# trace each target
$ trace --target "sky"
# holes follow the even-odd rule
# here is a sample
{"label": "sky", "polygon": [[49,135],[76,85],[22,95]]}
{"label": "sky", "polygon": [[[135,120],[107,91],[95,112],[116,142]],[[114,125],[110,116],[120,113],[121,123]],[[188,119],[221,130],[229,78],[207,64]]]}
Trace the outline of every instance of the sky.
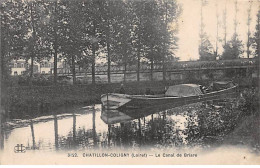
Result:
{"label": "sky", "polygon": [[[200,19],[200,14],[201,0],[177,0],[182,6],[183,11],[178,21],[178,27],[179,31],[178,35],[179,39],[179,48],[176,53],[176,56],[180,58],[181,61],[192,60],[197,60],[199,57],[198,49],[199,43]],[[223,22],[223,12],[226,4],[227,8],[227,40],[230,40],[234,32],[235,0],[207,0],[207,5],[203,7],[203,20],[205,27],[204,29],[208,36],[215,50],[217,26],[216,25],[216,9],[218,9],[220,26],[219,27],[219,38],[223,40],[224,35]],[[247,33],[247,21],[248,13],[247,11],[250,5],[249,0],[238,0],[238,14],[237,12],[238,25],[237,29],[238,37],[245,44],[244,49],[246,51]],[[251,24],[250,29],[252,36],[255,31],[256,19],[257,12],[259,8],[260,2],[259,0],[252,0],[251,17]],[[224,41],[218,43],[219,53],[222,54]],[[246,57],[246,52],[244,52],[244,57]],[[218,8],[216,8],[216,1],[218,5],[217,4]]]}

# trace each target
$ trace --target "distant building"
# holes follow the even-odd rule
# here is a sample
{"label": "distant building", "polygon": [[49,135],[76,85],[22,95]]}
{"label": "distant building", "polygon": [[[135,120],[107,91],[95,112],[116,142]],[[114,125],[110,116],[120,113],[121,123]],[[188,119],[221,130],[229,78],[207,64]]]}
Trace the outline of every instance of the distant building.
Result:
{"label": "distant building", "polygon": [[40,64],[40,72],[38,73],[45,74],[51,74],[52,72],[52,68],[54,67],[54,63],[49,61],[50,60],[45,60],[47,59],[43,60],[42,60]]}
{"label": "distant building", "polygon": [[[49,58],[45,58],[37,62],[35,60],[33,70],[35,74],[53,74],[54,72],[54,60],[53,58],[47,59]],[[21,75],[27,71],[29,71],[30,67],[31,60],[29,59],[26,63],[26,60],[21,58],[17,59],[15,59],[11,61],[10,65],[11,69],[11,74],[12,76]],[[66,59],[58,59],[57,66],[57,73],[60,74],[71,74],[71,67]],[[76,74],[84,71],[84,69],[78,65],[75,65]],[[105,66],[107,64],[105,63],[97,63],[97,65],[101,65]]]}
{"label": "distant building", "polygon": [[18,75],[22,75],[29,67],[28,63],[25,63],[27,62],[23,59],[18,59],[20,60],[12,60],[10,64],[11,70],[11,75],[15,76]]}
{"label": "distant building", "polygon": [[[12,76],[21,75],[23,74],[30,69],[30,65],[31,61],[29,59],[26,63],[26,60],[21,58],[19,59],[15,59],[11,61],[10,66],[11,70],[11,74]],[[53,63],[46,59],[43,60],[39,63],[35,61],[34,63],[33,72],[35,74],[39,73],[42,74],[51,74],[51,70],[53,67]]]}

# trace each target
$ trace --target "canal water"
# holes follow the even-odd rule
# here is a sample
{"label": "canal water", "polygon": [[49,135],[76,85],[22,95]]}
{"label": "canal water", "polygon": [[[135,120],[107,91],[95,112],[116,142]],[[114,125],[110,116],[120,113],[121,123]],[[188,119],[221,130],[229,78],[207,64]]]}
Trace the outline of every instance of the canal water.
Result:
{"label": "canal water", "polygon": [[146,149],[150,150],[155,149],[183,148],[188,146],[206,148],[216,145],[220,141],[224,134],[232,129],[236,118],[234,116],[238,117],[240,113],[236,110],[238,107],[238,98],[234,98],[223,100],[217,100],[206,102],[201,102],[171,109],[164,111],[157,111],[155,108],[151,109],[128,111],[109,111],[102,109],[101,103],[91,106],[73,107],[66,110],[66,114],[45,116],[29,120],[14,120],[7,123],[4,133],[3,151],[12,151],[17,150],[17,145],[21,147],[21,145],[28,150],[53,151],[80,150],[84,151],[88,149],[102,149],[106,150],[115,149]]}

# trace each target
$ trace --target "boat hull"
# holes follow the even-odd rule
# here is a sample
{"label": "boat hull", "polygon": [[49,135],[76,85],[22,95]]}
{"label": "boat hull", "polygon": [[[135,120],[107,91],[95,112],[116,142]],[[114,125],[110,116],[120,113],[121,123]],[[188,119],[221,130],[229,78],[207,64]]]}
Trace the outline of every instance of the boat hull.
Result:
{"label": "boat hull", "polygon": [[131,121],[133,118],[124,113],[117,110],[102,110],[101,117],[102,120],[107,124],[113,124],[120,123],[124,122]]}
{"label": "boat hull", "polygon": [[[103,104],[105,108],[110,109],[116,109],[120,110],[131,109],[140,109],[150,107],[154,107],[158,108],[160,105],[160,108],[167,109],[188,104],[204,101],[208,101],[210,100],[227,98],[227,97],[235,95],[237,86],[233,86],[233,87],[226,89],[221,90],[219,91],[211,92],[206,94],[193,96],[183,97],[177,97],[150,95],[135,95],[115,94],[111,93],[106,95],[107,96],[103,96],[103,101],[101,97],[102,104]],[[104,100],[108,98],[109,101]]]}
{"label": "boat hull", "polygon": [[109,94],[105,94],[101,95],[101,100],[102,104],[105,109],[117,109],[127,103],[132,100],[130,97],[130,95],[123,94],[111,93],[107,93]]}

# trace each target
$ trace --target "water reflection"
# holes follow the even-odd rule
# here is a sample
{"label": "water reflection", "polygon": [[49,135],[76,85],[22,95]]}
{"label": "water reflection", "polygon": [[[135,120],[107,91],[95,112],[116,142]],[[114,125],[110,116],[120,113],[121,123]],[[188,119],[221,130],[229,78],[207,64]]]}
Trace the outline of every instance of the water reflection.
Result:
{"label": "water reflection", "polygon": [[197,103],[164,111],[160,111],[153,109],[122,111],[113,110],[109,111],[102,109],[101,105],[92,106],[74,109],[72,115],[55,115],[42,117],[42,121],[36,120],[30,120],[30,125],[6,131],[5,144],[3,147],[5,151],[13,151],[15,144],[24,144],[30,149],[44,150],[46,151],[78,149],[76,150],[97,149],[109,149],[118,148],[122,149],[135,148],[139,149],[146,148],[152,149],[155,148],[176,148],[188,145],[195,146],[203,146],[213,142],[232,126],[233,118],[237,114],[234,110],[238,104],[236,98],[223,101],[216,101]]}
{"label": "water reflection", "polygon": [[52,115],[54,116],[54,130],[55,144],[56,149],[60,148],[59,147],[58,138],[58,123],[57,116],[56,115]]}
{"label": "water reflection", "polygon": [[33,144],[32,149],[35,149],[36,148],[35,141],[34,129],[33,125],[33,121],[31,119],[30,124],[31,131],[32,137],[32,146]]}

